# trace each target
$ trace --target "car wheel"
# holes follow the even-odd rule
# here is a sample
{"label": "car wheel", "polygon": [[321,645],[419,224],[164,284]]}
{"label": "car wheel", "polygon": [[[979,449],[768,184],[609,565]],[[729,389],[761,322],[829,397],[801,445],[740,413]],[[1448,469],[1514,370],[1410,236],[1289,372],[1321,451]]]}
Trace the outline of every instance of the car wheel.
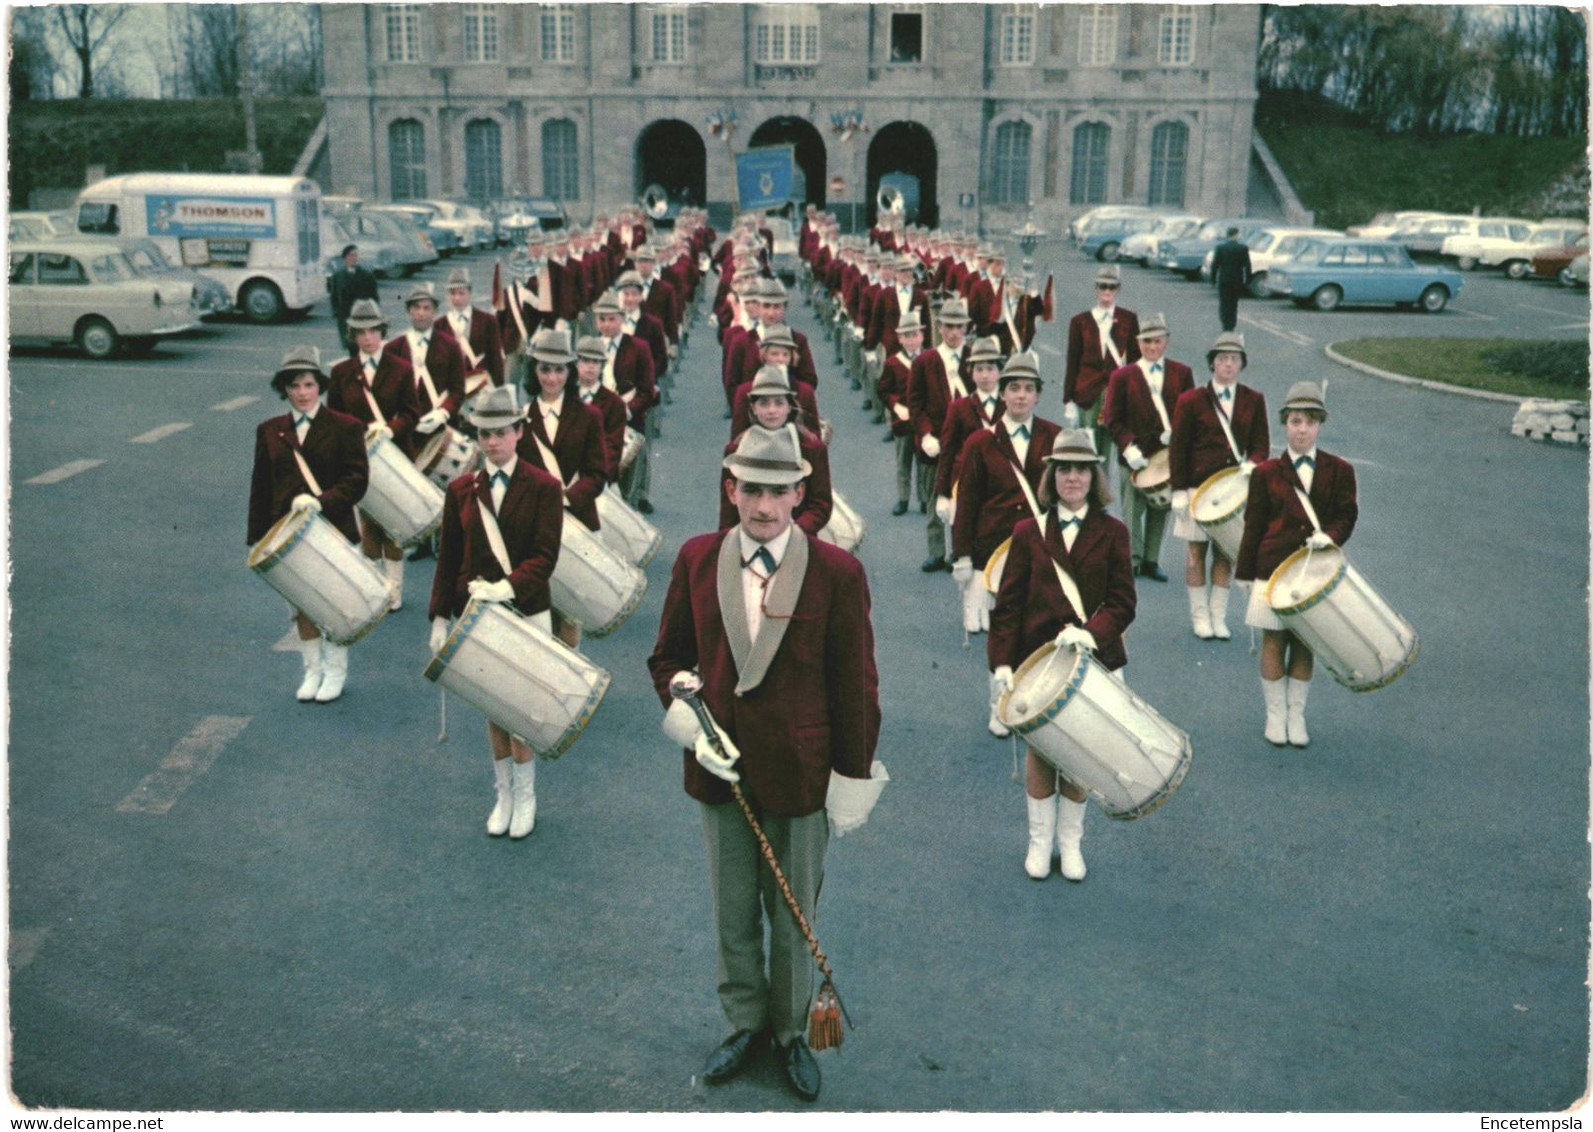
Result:
{"label": "car wheel", "polygon": [[1561,285],[1570,288],[1577,286],[1577,281],[1568,264],[1557,273],[1557,278]]}
{"label": "car wheel", "polygon": [[89,357],[98,360],[104,360],[115,354],[120,343],[119,337],[111,324],[104,319],[97,316],[90,316],[79,323],[76,339],[78,347]]}
{"label": "car wheel", "polygon": [[1446,306],[1450,296],[1448,290],[1440,284],[1431,284],[1422,293],[1419,301],[1423,310],[1429,313],[1437,313],[1442,311]]}
{"label": "car wheel", "polygon": [[1470,271],[1475,269],[1478,264],[1478,259],[1473,256],[1459,256],[1456,261],[1458,269],[1465,271]]}
{"label": "car wheel", "polygon": [[408,263],[403,266],[400,273],[400,278],[408,278],[413,276],[420,270],[422,265],[417,263]]}
{"label": "car wheel", "polygon": [[1509,278],[1517,280],[1526,278],[1530,271],[1530,262],[1523,260],[1517,259],[1508,261],[1504,265],[1504,271]]}
{"label": "car wheel", "polygon": [[285,306],[282,295],[276,286],[268,281],[256,280],[247,285],[240,294],[239,306],[250,320],[259,323],[268,323],[280,320],[285,310]]}
{"label": "car wheel", "polygon": [[1261,272],[1253,275],[1249,283],[1249,292],[1253,298],[1264,299],[1270,297],[1270,288],[1267,283],[1267,272]]}
{"label": "car wheel", "polygon": [[1115,242],[1107,242],[1097,251],[1097,259],[1106,262],[1113,262],[1117,260],[1119,255],[1120,247],[1119,243]]}
{"label": "car wheel", "polygon": [[1312,294],[1311,301],[1315,308],[1321,311],[1332,311],[1339,306],[1343,298],[1342,289],[1335,285],[1329,284],[1321,287]]}

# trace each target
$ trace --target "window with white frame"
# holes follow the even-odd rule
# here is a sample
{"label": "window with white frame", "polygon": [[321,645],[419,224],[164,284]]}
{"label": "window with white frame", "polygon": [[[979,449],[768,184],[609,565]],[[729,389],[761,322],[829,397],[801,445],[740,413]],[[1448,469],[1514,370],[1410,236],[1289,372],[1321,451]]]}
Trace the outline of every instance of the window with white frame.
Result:
{"label": "window with white frame", "polygon": [[1025,65],[1033,63],[1035,52],[1035,8],[1027,5],[1009,5],[1003,11],[1000,18],[1000,46],[999,57],[1002,65]]}
{"label": "window with white frame", "polygon": [[423,125],[416,119],[399,119],[389,125],[389,139],[391,197],[396,200],[426,197],[426,161]]}
{"label": "window with white frame", "polygon": [[570,4],[555,4],[542,6],[540,20],[540,57],[543,62],[572,63],[576,61],[575,39],[577,7]]}
{"label": "window with white frame", "polygon": [[543,171],[543,195],[556,200],[578,199],[580,195],[576,123],[568,119],[550,119],[542,125]]}
{"label": "window with white frame", "polygon": [[687,8],[677,5],[657,5],[651,11],[651,61],[656,64],[679,64],[687,62]]}
{"label": "window with white frame", "polygon": [[467,123],[465,129],[465,168],[466,196],[475,201],[490,201],[502,196],[502,131],[499,123],[491,119],[476,119]]}
{"label": "window with white frame", "polygon": [[421,36],[422,6],[415,4],[388,4],[385,13],[385,41],[387,62],[418,62],[424,59]]}
{"label": "window with white frame", "polygon": [[1160,31],[1158,45],[1158,63],[1162,65],[1187,65],[1193,61],[1195,30],[1195,7],[1190,5],[1170,5],[1164,9],[1160,19]]}
{"label": "window with white frame", "polygon": [[1078,62],[1082,65],[1099,66],[1109,65],[1116,61],[1117,47],[1117,6],[1110,4],[1092,4],[1080,7],[1080,20]]}
{"label": "window with white frame", "polygon": [[893,64],[919,64],[923,58],[923,37],[924,13],[921,8],[898,8],[889,13],[889,62]]}
{"label": "window with white frame", "polygon": [[1158,125],[1152,133],[1151,156],[1147,204],[1156,205],[1182,206],[1184,202],[1186,160],[1188,140],[1188,128],[1181,121],[1167,121]]}
{"label": "window with white frame", "polygon": [[1002,124],[996,130],[991,173],[990,204],[1026,204],[1028,199],[1031,139],[1032,133],[1030,125],[1023,121],[1010,121]]}
{"label": "window with white frame", "polygon": [[767,65],[810,65],[819,62],[819,7],[813,4],[760,5],[754,12],[754,62]]}
{"label": "window with white frame", "polygon": [[1111,130],[1107,124],[1100,122],[1087,122],[1078,126],[1074,133],[1070,196],[1070,204],[1096,204],[1105,202],[1107,166]]}
{"label": "window with white frame", "polygon": [[497,6],[492,4],[466,4],[462,6],[465,61],[475,63],[497,62],[499,55],[498,22]]}

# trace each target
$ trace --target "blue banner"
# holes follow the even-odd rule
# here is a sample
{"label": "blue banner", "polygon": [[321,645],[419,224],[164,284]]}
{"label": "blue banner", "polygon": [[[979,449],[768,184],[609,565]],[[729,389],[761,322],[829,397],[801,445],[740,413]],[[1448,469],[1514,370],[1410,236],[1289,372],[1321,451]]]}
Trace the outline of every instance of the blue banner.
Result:
{"label": "blue banner", "polygon": [[276,237],[275,202],[269,198],[230,197],[205,194],[151,194],[146,199],[147,234],[153,236],[198,237],[241,237],[272,238]]}
{"label": "blue banner", "polygon": [[735,157],[736,165],[739,205],[743,209],[759,209],[779,207],[791,199],[794,164],[794,145],[755,148]]}

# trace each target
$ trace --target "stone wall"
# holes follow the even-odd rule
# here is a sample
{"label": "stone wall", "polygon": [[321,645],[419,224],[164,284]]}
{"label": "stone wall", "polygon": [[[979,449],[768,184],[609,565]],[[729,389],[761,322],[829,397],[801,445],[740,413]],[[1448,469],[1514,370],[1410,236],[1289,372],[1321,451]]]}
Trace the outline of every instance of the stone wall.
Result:
{"label": "stone wall", "polygon": [[1541,399],[1529,399],[1522,402],[1517,411],[1511,429],[1513,435],[1538,440],[1587,446],[1589,430],[1589,407],[1585,402]]}

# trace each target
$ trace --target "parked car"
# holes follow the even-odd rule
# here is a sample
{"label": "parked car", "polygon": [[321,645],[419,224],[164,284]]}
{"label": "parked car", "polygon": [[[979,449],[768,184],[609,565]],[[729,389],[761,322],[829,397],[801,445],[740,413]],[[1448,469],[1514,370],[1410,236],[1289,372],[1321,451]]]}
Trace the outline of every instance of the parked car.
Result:
{"label": "parked car", "polygon": [[1392,237],[1393,233],[1403,228],[1412,227],[1423,220],[1449,215],[1429,210],[1407,210],[1377,213],[1366,225],[1351,226],[1346,229],[1346,235],[1353,237],[1386,239]]}
{"label": "parked car", "polygon": [[44,212],[40,211],[10,213],[8,219],[8,240],[12,242],[24,240],[44,240],[57,239],[74,235],[75,229],[70,211]]}
{"label": "parked car", "polygon": [[1449,215],[1428,218],[1399,229],[1386,238],[1403,246],[1412,257],[1438,257],[1446,239],[1454,236],[1474,233],[1479,222],[1478,217]]}
{"label": "parked car", "polygon": [[1070,238],[1077,244],[1095,225],[1124,216],[1135,215],[1155,215],[1161,210],[1147,206],[1127,205],[1101,205],[1086,211],[1071,221],[1068,229]]}
{"label": "parked car", "polygon": [[1132,235],[1149,232],[1160,218],[1151,214],[1140,214],[1105,218],[1093,223],[1078,239],[1077,244],[1080,251],[1103,262],[1115,262],[1119,257],[1123,242]]}
{"label": "parked car", "polygon": [[[1267,227],[1255,230],[1245,241],[1250,254],[1251,266],[1250,294],[1257,298],[1268,298],[1272,293],[1268,281],[1268,274],[1273,267],[1292,258],[1308,247],[1313,239],[1341,237],[1344,232],[1330,229]],[[1201,277],[1209,280],[1214,251],[1208,252],[1201,269]]]}
{"label": "parked car", "polygon": [[1176,240],[1163,241],[1157,262],[1162,267],[1181,273],[1191,280],[1199,280],[1207,269],[1206,260],[1218,242],[1225,238],[1229,228],[1238,228],[1238,239],[1245,241],[1255,232],[1275,222],[1251,218],[1219,218],[1206,221],[1192,233]]}
{"label": "parked car", "polygon": [[333,274],[342,267],[342,249],[351,244],[358,246],[361,264],[380,278],[394,277],[405,249],[398,236],[390,232],[385,238],[374,233],[361,234],[357,213],[338,214],[323,212],[321,242],[328,274]]}
{"label": "parked car", "polygon": [[1587,289],[1589,285],[1589,253],[1583,252],[1571,261],[1561,278],[1565,285]]}
{"label": "parked car", "polygon": [[124,348],[136,353],[150,349],[158,337],[178,333],[198,323],[199,314],[192,284],[165,278],[141,278],[122,252],[100,240],[65,239],[16,242],[9,247],[9,328],[13,343],[74,344],[90,357],[104,360]]}
{"label": "parked car", "polygon": [[426,235],[437,252],[443,257],[451,256],[461,249],[461,244],[458,230],[453,226],[438,224],[436,210],[427,204],[414,201],[406,201],[382,206],[382,211],[406,219]]}
{"label": "parked car", "polygon": [[1589,246],[1588,233],[1584,231],[1581,235],[1567,244],[1556,248],[1548,248],[1534,255],[1531,261],[1532,276],[1536,278],[1557,279],[1566,286],[1573,286],[1575,282],[1573,275],[1569,272],[1570,265],[1577,256],[1587,252]]}
{"label": "parked car", "polygon": [[1118,253],[1119,260],[1126,260],[1152,266],[1159,255],[1161,243],[1169,239],[1175,239],[1193,232],[1206,218],[1202,216],[1180,214],[1157,217],[1149,230],[1134,232],[1124,239]]}
{"label": "parked car", "polygon": [[1442,250],[1444,255],[1456,257],[1456,266],[1463,270],[1471,270],[1478,267],[1502,267],[1510,278],[1522,279],[1531,273],[1531,260],[1538,251],[1567,245],[1588,227],[1585,223],[1569,221],[1550,222],[1534,225],[1523,222],[1490,221],[1479,226],[1478,234],[1474,236],[1456,236],[1446,240]]}
{"label": "parked car", "polygon": [[449,229],[457,235],[460,249],[465,251],[491,248],[494,237],[491,224],[479,211],[468,205],[453,201],[437,199],[427,199],[413,202],[430,208],[434,211],[432,225]]}
{"label": "parked car", "polygon": [[518,198],[506,198],[493,202],[486,211],[495,221],[500,242],[524,247],[530,232],[546,230],[560,223],[561,212],[553,201]]}
{"label": "parked car", "polygon": [[1343,238],[1311,243],[1306,253],[1269,273],[1272,291],[1290,297],[1296,304],[1330,312],[1343,304],[1392,303],[1399,307],[1416,305],[1433,314],[1441,311],[1461,291],[1462,275],[1448,266],[1418,265],[1399,243],[1388,241]]}
{"label": "parked car", "polygon": [[437,261],[441,255],[416,213],[393,206],[365,205],[345,218],[358,239],[374,237],[396,241],[402,249],[397,253],[393,273],[400,276],[411,276],[426,265]]}
{"label": "parked car", "polygon": [[220,281],[193,269],[172,264],[155,240],[147,237],[77,236],[75,240],[103,245],[122,252],[138,276],[148,279],[165,279],[190,286],[194,289],[196,307],[201,318],[233,309],[228,290]]}

